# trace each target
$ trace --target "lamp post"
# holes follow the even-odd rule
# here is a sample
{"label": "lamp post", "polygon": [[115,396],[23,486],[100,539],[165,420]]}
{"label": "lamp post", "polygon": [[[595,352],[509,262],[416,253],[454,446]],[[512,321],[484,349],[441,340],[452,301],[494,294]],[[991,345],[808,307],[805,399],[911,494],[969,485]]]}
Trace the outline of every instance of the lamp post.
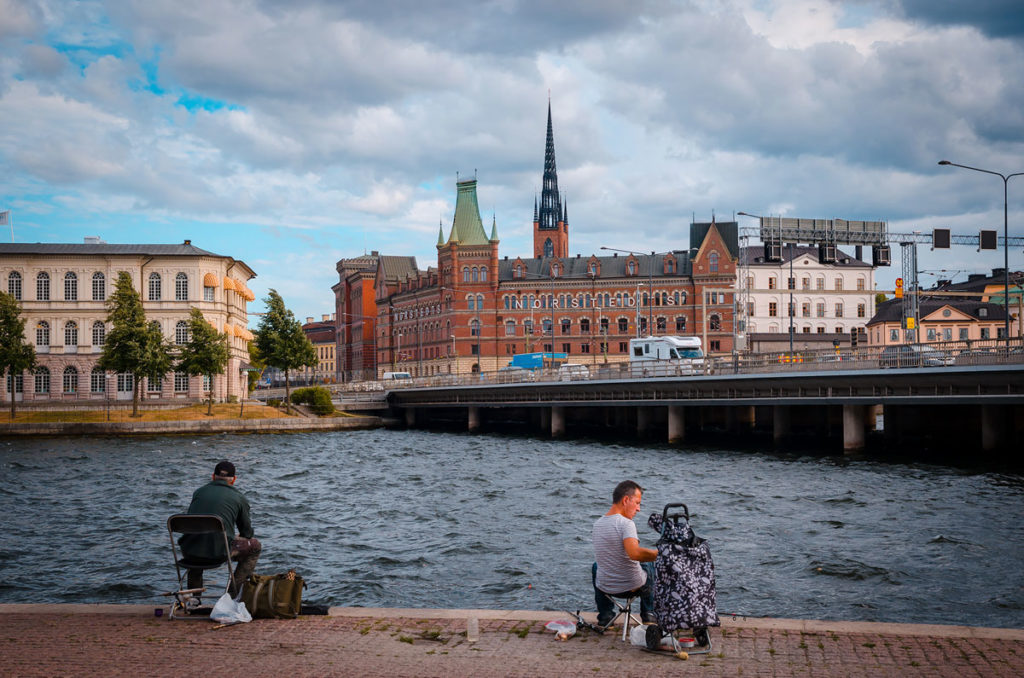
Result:
{"label": "lamp post", "polygon": [[[793,294],[795,286],[795,280],[793,266],[794,252],[793,247],[794,243],[789,242],[789,255],[790,273],[787,285],[789,289],[789,302],[788,306],[789,324],[789,358],[792,362],[794,353],[794,322],[795,310]],[[760,216],[740,211],[736,215],[762,219]],[[781,237],[781,227],[780,229],[780,239]]]}
{"label": "lamp post", "polygon": [[110,419],[110,393],[112,377],[112,373],[105,373],[106,385],[106,419],[109,423]]}
{"label": "lamp post", "polygon": [[1024,175],[1024,171],[1006,175],[990,170],[973,167],[942,160],[938,164],[944,166],[951,166],[993,175],[1000,177],[1004,184],[1004,302],[1004,340],[1008,345],[1010,338],[1009,289],[1008,240],[1008,180],[1013,177]]}
{"label": "lamp post", "polygon": [[452,344],[451,352],[449,356],[449,374],[453,373],[452,365],[456,356],[456,337],[453,333],[450,337]]}

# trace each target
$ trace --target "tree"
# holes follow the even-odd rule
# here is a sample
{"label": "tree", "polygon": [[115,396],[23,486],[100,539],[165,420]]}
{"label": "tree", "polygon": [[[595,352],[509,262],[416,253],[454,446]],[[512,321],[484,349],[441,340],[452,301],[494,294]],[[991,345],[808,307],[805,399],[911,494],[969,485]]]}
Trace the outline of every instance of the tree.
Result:
{"label": "tree", "polygon": [[210,382],[210,386],[207,415],[212,415],[213,391],[213,379],[214,375],[223,373],[230,357],[226,334],[219,332],[209,324],[198,309],[192,308],[190,312],[189,325],[189,338],[185,345],[181,347],[178,362],[178,369],[184,371],[190,376],[207,376]]}
{"label": "tree", "polygon": [[881,292],[877,292],[875,296],[875,303],[876,307],[883,303],[887,300],[885,293]]}
{"label": "tree", "polygon": [[10,414],[12,422],[16,412],[16,380],[25,370],[33,368],[36,364],[36,354],[33,346],[26,341],[24,336],[25,320],[20,316],[21,308],[17,300],[7,293],[0,292],[0,377],[5,372],[9,373],[10,389]]}
{"label": "tree", "polygon": [[261,320],[255,336],[256,348],[266,365],[283,370],[285,374],[286,406],[290,410],[290,386],[289,375],[291,370],[303,367],[311,367],[317,365],[317,357],[315,349],[291,311],[285,308],[283,300],[276,290],[270,288],[268,297],[264,299],[267,311]]}
{"label": "tree", "polygon": [[133,375],[133,417],[139,416],[138,407],[142,377],[147,377],[152,380],[160,381],[172,367],[171,345],[165,338],[156,322],[147,324],[140,295],[134,289],[130,275],[123,271],[118,274],[114,292],[108,302],[109,314],[106,321],[112,325],[97,364],[103,370],[121,373],[126,372]]}

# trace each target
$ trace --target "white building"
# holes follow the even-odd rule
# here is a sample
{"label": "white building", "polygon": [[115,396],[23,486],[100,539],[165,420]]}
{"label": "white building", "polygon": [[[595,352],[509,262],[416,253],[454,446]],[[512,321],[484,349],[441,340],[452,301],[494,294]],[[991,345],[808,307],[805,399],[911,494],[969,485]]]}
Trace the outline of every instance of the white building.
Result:
{"label": "white building", "polygon": [[782,245],[782,262],[765,262],[763,245],[742,248],[737,287],[746,288],[746,309],[737,309],[745,315],[747,334],[789,334],[790,321],[788,314],[791,290],[793,304],[792,317],[795,334],[849,334],[853,328],[864,328],[874,314],[874,268],[870,265],[838,250],[836,263],[820,264],[817,247]]}
{"label": "white building", "polygon": [[[158,322],[165,336],[177,345],[187,342],[190,308],[197,307],[214,328],[229,335],[230,359],[225,374],[216,376],[213,386],[215,400],[243,394],[243,378],[238,371],[248,362],[247,302],[255,298],[245,283],[256,275],[244,262],[199,249],[188,240],[179,245],[155,244],[107,244],[96,238],[87,238],[85,244],[27,243],[0,244],[0,284],[21,303],[28,342],[34,344],[38,365],[34,372],[16,380],[16,399],[26,401],[66,402],[132,398],[133,379],[129,374],[106,374],[96,367],[109,328],[107,301],[113,293],[120,270],[129,272],[141,297],[147,320]],[[144,383],[142,399],[199,399],[209,390],[204,377],[190,378],[183,373],[169,373],[161,383]],[[2,399],[10,401],[9,375]]]}

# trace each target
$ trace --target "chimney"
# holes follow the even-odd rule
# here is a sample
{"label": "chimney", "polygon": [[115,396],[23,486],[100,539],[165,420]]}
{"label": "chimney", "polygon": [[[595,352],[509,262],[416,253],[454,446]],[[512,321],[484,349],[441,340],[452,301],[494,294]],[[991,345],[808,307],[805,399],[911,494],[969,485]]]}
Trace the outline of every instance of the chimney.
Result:
{"label": "chimney", "polygon": [[309,324],[313,322],[315,318],[311,317],[307,317],[306,319],[306,323]]}
{"label": "chimney", "polygon": [[1006,268],[993,268],[992,271],[992,278],[1003,278],[1005,274]]}
{"label": "chimney", "polygon": [[328,322],[332,319],[331,318],[330,314],[322,314],[322,322]]}
{"label": "chimney", "polygon": [[189,239],[185,239],[183,244],[186,246],[190,246],[191,244],[191,240]]}
{"label": "chimney", "polygon": [[968,275],[968,282],[972,282],[984,279],[988,277],[984,274],[973,273]]}

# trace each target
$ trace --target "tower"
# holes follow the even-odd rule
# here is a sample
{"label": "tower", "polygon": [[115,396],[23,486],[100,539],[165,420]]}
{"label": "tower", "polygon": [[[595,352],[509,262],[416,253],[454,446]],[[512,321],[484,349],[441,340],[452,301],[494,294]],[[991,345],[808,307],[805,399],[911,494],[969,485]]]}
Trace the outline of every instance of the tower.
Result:
{"label": "tower", "polygon": [[563,258],[568,256],[568,232],[567,211],[558,190],[557,172],[554,147],[551,108],[549,100],[542,190],[539,207],[535,199],[534,224],[534,257],[549,257],[554,256]]}

